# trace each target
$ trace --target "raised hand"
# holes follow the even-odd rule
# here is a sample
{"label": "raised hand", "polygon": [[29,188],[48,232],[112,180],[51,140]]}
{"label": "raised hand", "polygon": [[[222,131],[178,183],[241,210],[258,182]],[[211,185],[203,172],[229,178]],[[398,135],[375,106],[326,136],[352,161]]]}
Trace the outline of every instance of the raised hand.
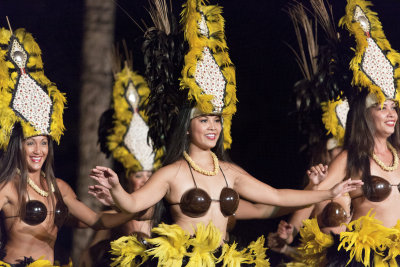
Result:
{"label": "raised hand", "polygon": [[94,186],[89,186],[89,190],[88,193],[93,196],[101,203],[106,206],[114,206],[115,204],[111,195],[110,191],[106,187],[99,185],[92,185]]}
{"label": "raised hand", "polygon": [[307,174],[311,183],[314,185],[317,185],[321,183],[326,177],[328,173],[328,167],[327,165],[319,164],[314,166],[312,166],[308,171],[307,169]]}
{"label": "raised hand", "polygon": [[332,188],[330,189],[332,197],[332,199],[339,197],[346,193],[354,190],[362,186],[363,184],[364,183],[360,180],[352,180],[351,178],[337,184]]}
{"label": "raised hand", "polygon": [[103,186],[108,189],[111,189],[116,186],[119,185],[119,179],[117,174],[111,169],[106,167],[100,166],[96,166],[96,167],[92,169],[90,174],[90,178],[94,179],[97,183]]}

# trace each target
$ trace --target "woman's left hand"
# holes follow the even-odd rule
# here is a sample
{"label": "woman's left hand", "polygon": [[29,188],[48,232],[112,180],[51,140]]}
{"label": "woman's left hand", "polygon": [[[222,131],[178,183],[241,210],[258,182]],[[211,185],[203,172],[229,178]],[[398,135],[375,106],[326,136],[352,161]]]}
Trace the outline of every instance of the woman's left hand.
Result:
{"label": "woman's left hand", "polygon": [[344,194],[352,191],[362,186],[363,184],[363,182],[361,180],[357,179],[358,180],[353,180],[350,178],[337,184],[332,188],[330,190],[332,199],[339,197]]}

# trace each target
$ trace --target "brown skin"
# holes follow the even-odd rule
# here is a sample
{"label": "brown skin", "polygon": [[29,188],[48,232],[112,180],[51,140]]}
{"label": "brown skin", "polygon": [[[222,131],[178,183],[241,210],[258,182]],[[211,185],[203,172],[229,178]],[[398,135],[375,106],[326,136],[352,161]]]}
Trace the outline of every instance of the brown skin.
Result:
{"label": "brown skin", "polygon": [[[130,235],[134,233],[141,234],[145,236],[150,236],[151,226],[152,228],[151,220],[153,209],[149,208],[142,216],[134,220],[131,220],[119,226],[116,230],[120,236]],[[93,266],[93,261],[89,252],[91,248],[100,242],[104,240],[108,240],[114,237],[112,235],[111,229],[106,229],[97,231],[87,249],[83,252],[81,257],[79,266]],[[128,192],[133,192],[141,188],[148,180],[152,176],[152,171],[141,171],[137,172],[130,172],[127,178],[128,184]],[[102,203],[108,206],[112,203],[104,202]],[[103,193],[105,194],[109,194],[108,190]],[[99,251],[99,253],[103,253],[103,251]]]}
{"label": "brown skin", "polygon": [[[371,112],[371,116],[373,120],[374,130],[373,136],[375,144],[374,151],[380,160],[387,166],[391,166],[393,162],[393,156],[387,146],[387,138],[394,133],[394,122],[397,123],[398,117],[395,109],[396,105],[392,100],[386,100],[381,110],[380,105],[370,107],[366,112]],[[400,203],[400,193],[395,186],[392,190],[388,198],[381,202],[371,202],[364,197],[354,198],[354,197],[362,195],[362,190],[358,189],[350,193],[354,210],[352,220],[355,220],[367,214],[370,209],[372,209],[376,219],[382,221],[383,225],[387,227],[391,227],[395,225],[400,218],[400,212],[398,209],[398,203]],[[343,151],[335,158],[329,167],[329,173],[323,182],[319,185],[319,189],[325,189],[342,180],[346,174],[347,151]],[[371,175],[379,176],[387,180],[391,184],[396,185],[400,183],[400,168],[390,172],[385,171],[370,158],[370,168]],[[351,178],[355,180],[360,180],[361,176],[356,176]]]}
{"label": "brown skin", "polygon": [[[181,159],[158,170],[141,189],[131,194],[124,191],[118,181],[118,177],[111,169],[99,166],[92,170],[91,177],[101,184],[93,188],[94,193],[98,187],[103,186],[110,189],[113,198],[120,209],[126,212],[134,212],[145,209],[154,205],[160,200],[165,197],[169,203],[178,203],[183,194],[194,187],[189,168],[185,160]],[[220,165],[226,177],[228,185],[238,192],[243,197],[253,202],[281,206],[302,206],[333,198],[341,194],[354,189],[362,183],[348,181],[335,186],[332,190],[318,191],[303,191],[284,189],[279,190],[261,182],[250,175],[239,167],[227,162],[220,161]],[[222,129],[220,116],[201,116],[192,119],[189,131],[190,139],[189,154],[195,163],[203,169],[211,171],[214,167],[210,151],[216,144]],[[205,215],[199,218],[192,218],[183,214],[178,205],[171,206],[171,211],[174,222],[190,233],[193,233],[195,224],[200,222],[207,224],[211,221],[223,234],[222,238],[225,238],[227,223],[228,219],[221,214],[219,203],[214,201]],[[194,175],[198,187],[208,192],[211,198],[218,199],[222,189],[226,184],[221,172],[211,177],[194,171]],[[153,198],[147,198],[150,193]]]}
{"label": "brown skin", "polygon": [[[48,215],[43,223],[33,226],[24,223],[19,217],[15,217],[19,212],[18,193],[14,183],[6,183],[0,192],[0,208],[4,213],[5,217],[12,217],[5,220],[5,227],[8,235],[5,247],[7,254],[3,261],[16,264],[16,260],[25,258],[24,256],[38,259],[43,256],[47,260],[53,263],[54,257],[54,245],[57,237],[58,229],[54,224],[54,218]],[[64,202],[72,215],[85,224],[95,229],[102,229],[108,227],[114,227],[132,218],[132,214],[114,214],[96,213],[81,202],[77,200],[75,193],[69,185],[60,179],[56,180]],[[23,141],[23,147],[25,151],[29,177],[39,186],[40,185],[41,173],[41,169],[47,157],[48,151],[48,140],[47,136],[34,136]],[[42,202],[46,207],[48,211],[53,211],[50,198],[41,196],[28,185],[27,191],[30,200],[37,200]],[[48,191],[48,185],[43,190]],[[15,179],[19,179],[18,175]]]}

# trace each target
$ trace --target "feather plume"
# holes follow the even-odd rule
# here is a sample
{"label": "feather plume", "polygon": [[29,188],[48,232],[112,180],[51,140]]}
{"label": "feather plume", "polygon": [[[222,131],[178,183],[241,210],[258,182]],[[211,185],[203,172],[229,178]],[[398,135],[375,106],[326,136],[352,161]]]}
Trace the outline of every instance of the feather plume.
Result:
{"label": "feather plume", "polygon": [[[182,70],[182,76],[180,84],[180,88],[184,91],[189,91],[188,99],[195,102],[195,107],[205,114],[220,113],[223,118],[223,123],[224,145],[225,149],[230,148],[232,140],[230,132],[232,115],[236,112],[236,87],[235,68],[229,57],[227,44],[226,44],[224,28],[225,22],[222,16],[222,8],[218,6],[206,6],[203,0],[188,0],[184,5],[184,9],[181,14],[181,23],[183,26],[184,34],[189,46],[189,50],[185,56],[185,64]],[[207,48],[210,52],[211,61],[217,65],[225,84],[221,110],[216,111],[213,103],[217,96],[205,93],[197,81],[195,76],[199,62],[205,58],[204,50]],[[209,76],[210,72],[204,71],[203,76]]]}
{"label": "feather plume", "polygon": [[150,90],[147,104],[145,108],[149,126],[149,137],[153,140],[155,149],[159,149],[167,147],[167,139],[169,135],[171,124],[176,117],[180,109],[187,98],[187,93],[177,90],[179,86],[179,74],[183,64],[183,39],[179,34],[177,22],[171,11],[167,7],[165,0],[153,0],[149,13],[153,19],[154,27],[148,27],[144,36],[144,42],[142,46],[142,51],[144,55],[144,61],[146,68],[145,74]]}
{"label": "feather plume", "polygon": [[13,125],[17,122],[21,123],[25,137],[29,137],[35,135],[46,134],[35,128],[34,124],[15,112],[10,106],[20,75],[20,70],[11,60],[10,52],[12,47],[11,42],[15,38],[26,52],[28,56],[25,71],[28,75],[48,96],[52,103],[50,118],[49,136],[58,143],[65,129],[63,121],[63,113],[66,100],[65,95],[59,91],[55,85],[44,75],[43,64],[41,57],[41,50],[31,34],[22,29],[17,29],[12,36],[10,31],[3,28],[0,31],[0,59],[2,62],[0,69],[0,77],[2,81],[0,83],[0,123],[1,127],[0,136],[0,147],[6,149]]}

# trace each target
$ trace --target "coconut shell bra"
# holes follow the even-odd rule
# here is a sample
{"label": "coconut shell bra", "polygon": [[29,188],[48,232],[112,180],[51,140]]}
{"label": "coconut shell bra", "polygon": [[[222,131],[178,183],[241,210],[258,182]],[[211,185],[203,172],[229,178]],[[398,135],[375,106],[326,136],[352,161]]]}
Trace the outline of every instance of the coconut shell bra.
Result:
{"label": "coconut shell bra", "polygon": [[[45,204],[40,201],[36,200],[30,200],[26,203],[25,210],[25,214],[21,218],[25,223],[32,226],[37,225],[41,223],[46,219],[47,215],[51,213],[47,211]],[[54,213],[54,223],[59,229],[63,224],[68,215],[68,209],[66,205],[62,201],[58,201],[55,208]],[[5,217],[7,218],[18,217],[16,216]]]}
{"label": "coconut shell bra", "polygon": [[187,191],[183,194],[179,203],[175,203],[171,205],[179,205],[182,212],[186,215],[193,218],[201,217],[208,211],[212,201],[216,201],[220,202],[220,207],[221,211],[224,216],[228,216],[233,215],[236,211],[238,207],[239,201],[239,196],[237,192],[231,188],[229,188],[226,178],[220,166],[220,169],[226,182],[226,186],[221,191],[219,199],[212,199],[206,191],[197,187],[196,181],[195,181],[191,167],[188,163],[191,174],[195,186],[196,187]]}
{"label": "coconut shell bra", "polygon": [[[385,200],[390,194],[392,190],[392,187],[397,187],[400,193],[400,184],[394,185],[390,184],[387,180],[381,177],[377,176],[371,176],[371,189],[369,193],[363,187],[363,194],[352,198],[352,199],[360,197],[364,195],[366,199],[372,202],[380,202]],[[318,217],[319,221],[323,227],[335,227],[346,221],[348,217],[347,213],[343,207],[339,204],[335,202],[330,202],[323,210]]]}

